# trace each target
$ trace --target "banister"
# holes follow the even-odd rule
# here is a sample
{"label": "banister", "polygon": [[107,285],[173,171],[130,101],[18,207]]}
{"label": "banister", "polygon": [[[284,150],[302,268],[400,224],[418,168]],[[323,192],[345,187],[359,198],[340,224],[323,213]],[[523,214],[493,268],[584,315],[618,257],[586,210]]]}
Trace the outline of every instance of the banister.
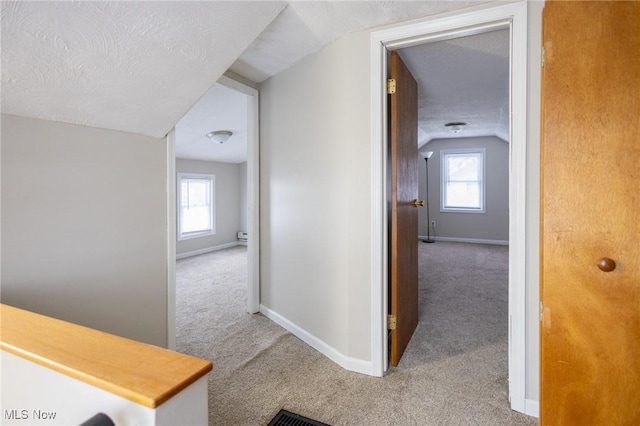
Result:
{"label": "banister", "polygon": [[156,408],[207,374],[212,368],[211,362],[187,355],[73,324],[6,305],[0,303],[0,349],[30,361],[112,393],[149,408]]}

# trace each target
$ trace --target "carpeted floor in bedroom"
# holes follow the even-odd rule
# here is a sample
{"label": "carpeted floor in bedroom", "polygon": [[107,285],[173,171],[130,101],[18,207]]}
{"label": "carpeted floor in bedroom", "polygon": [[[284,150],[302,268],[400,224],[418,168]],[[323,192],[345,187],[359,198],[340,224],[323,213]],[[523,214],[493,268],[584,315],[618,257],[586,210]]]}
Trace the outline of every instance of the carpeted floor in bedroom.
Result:
{"label": "carpeted floor in bedroom", "polygon": [[282,408],[331,425],[369,426],[386,425],[535,425],[537,420],[509,409],[507,381],[507,300],[508,247],[503,246],[439,242],[419,245],[420,267],[420,323],[399,366],[389,370],[384,378],[376,378],[346,371],[261,314],[250,315],[245,312],[246,262],[246,247],[239,246],[177,261],[176,321],[177,325],[177,350],[213,361],[214,369],[209,376],[209,425],[246,425],[265,426]]}

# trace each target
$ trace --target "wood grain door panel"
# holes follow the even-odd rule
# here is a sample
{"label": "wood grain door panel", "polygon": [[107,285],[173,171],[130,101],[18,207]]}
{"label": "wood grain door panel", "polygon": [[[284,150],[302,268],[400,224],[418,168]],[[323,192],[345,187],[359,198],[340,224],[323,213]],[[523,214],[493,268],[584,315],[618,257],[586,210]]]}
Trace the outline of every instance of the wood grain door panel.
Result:
{"label": "wood grain door panel", "polygon": [[390,96],[390,167],[391,189],[390,236],[390,314],[396,316],[396,329],[391,331],[391,348],[390,361],[393,366],[397,366],[418,324],[418,210],[413,203],[418,197],[417,104],[418,89],[417,83],[397,52],[391,52],[391,78],[396,80],[396,93]]}
{"label": "wood grain door panel", "polygon": [[[541,298],[544,309],[541,325],[541,425],[640,425],[640,71],[640,2],[547,2],[545,6],[543,36],[545,55],[542,84],[542,123]],[[597,263],[604,258],[615,260],[616,268],[609,272],[600,271]]]}

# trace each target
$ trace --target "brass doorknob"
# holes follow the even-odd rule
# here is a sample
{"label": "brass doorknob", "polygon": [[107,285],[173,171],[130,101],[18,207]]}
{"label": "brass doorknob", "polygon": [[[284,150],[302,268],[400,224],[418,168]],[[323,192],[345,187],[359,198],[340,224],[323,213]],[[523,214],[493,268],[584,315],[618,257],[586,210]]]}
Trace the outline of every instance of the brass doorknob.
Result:
{"label": "brass doorknob", "polygon": [[616,263],[614,260],[605,257],[599,260],[597,265],[600,270],[604,272],[609,272],[613,271],[616,267]]}
{"label": "brass doorknob", "polygon": [[424,206],[424,201],[420,200],[414,200],[412,204],[416,207],[423,206]]}

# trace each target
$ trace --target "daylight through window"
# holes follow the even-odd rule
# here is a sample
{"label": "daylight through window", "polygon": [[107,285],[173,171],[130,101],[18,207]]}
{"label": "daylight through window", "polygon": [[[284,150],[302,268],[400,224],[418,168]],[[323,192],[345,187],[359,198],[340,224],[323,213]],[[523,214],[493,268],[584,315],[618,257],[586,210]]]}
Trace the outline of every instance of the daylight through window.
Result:
{"label": "daylight through window", "polygon": [[471,149],[467,150],[441,150],[441,211],[471,212],[484,213],[484,165],[485,149]]}
{"label": "daylight through window", "polygon": [[178,239],[184,239],[215,234],[214,207],[214,198],[215,176],[208,175],[178,174]]}

